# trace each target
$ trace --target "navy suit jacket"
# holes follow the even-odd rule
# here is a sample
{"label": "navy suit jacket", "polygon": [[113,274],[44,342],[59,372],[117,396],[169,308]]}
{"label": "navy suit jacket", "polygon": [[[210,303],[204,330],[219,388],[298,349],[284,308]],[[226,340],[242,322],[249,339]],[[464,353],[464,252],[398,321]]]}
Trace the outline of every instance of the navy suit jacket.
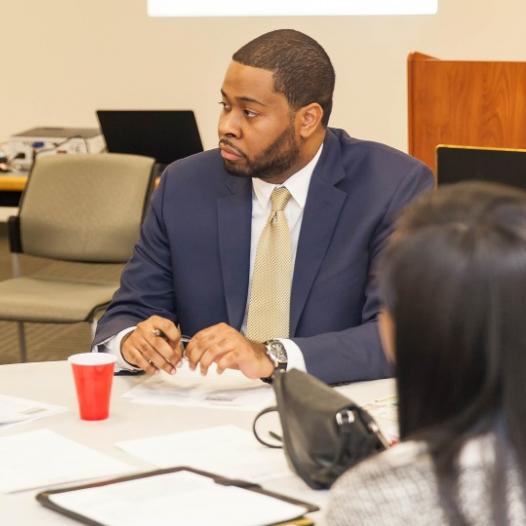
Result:
{"label": "navy suit jacket", "polygon": [[[330,383],[380,378],[390,375],[391,371],[382,351],[377,330],[377,317],[380,307],[374,271],[380,254],[399,211],[419,193],[434,186],[431,171],[417,160],[382,144],[354,139],[341,130],[328,129],[322,153],[311,179],[299,237],[291,292],[290,335],[302,351],[309,372]],[[244,317],[249,280],[252,191],[251,178],[235,177],[226,172],[219,151],[214,149],[175,162],[167,168],[155,193],[133,256],[123,271],[121,284],[105,314],[99,322],[94,345],[154,314],[168,318],[180,324],[182,332],[190,335],[217,322],[225,322],[239,330]]]}

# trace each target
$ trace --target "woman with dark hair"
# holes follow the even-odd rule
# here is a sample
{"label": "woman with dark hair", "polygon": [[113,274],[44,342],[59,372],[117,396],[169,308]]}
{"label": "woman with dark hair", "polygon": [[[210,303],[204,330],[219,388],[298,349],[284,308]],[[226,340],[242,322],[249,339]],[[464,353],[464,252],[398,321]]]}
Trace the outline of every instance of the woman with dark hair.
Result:
{"label": "woman with dark hair", "polygon": [[332,526],[355,524],[390,525],[526,525],[525,496],[526,458],[526,193],[502,186],[482,183],[461,183],[423,196],[404,212],[384,257],[380,275],[381,291],[385,308],[380,317],[380,330],[385,351],[395,360],[401,444],[367,460],[345,473],[332,488],[326,521]]}

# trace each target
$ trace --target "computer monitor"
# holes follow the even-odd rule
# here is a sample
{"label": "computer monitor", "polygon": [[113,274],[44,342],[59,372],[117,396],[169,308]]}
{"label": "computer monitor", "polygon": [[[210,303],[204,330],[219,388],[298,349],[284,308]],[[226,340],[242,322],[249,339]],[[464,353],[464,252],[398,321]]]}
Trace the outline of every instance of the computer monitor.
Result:
{"label": "computer monitor", "polygon": [[97,110],[97,115],[106,144],[109,153],[123,153],[144,155],[155,158],[157,163],[163,167],[178,159],[203,151],[202,144],[193,110]]}
{"label": "computer monitor", "polygon": [[452,146],[438,145],[437,150],[437,181],[439,186],[456,182],[476,180],[501,183],[520,188],[526,190],[526,150],[512,149]]}

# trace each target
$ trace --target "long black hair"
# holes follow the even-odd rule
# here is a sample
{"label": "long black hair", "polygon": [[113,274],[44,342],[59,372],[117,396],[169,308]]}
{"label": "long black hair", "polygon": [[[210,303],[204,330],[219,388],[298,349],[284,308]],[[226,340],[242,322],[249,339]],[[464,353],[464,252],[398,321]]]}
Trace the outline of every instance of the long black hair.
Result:
{"label": "long black hair", "polygon": [[[457,458],[462,447],[470,438],[494,430],[500,452],[511,446],[523,475],[526,470],[526,398],[523,393],[526,380],[526,193],[516,189],[485,183],[460,183],[425,195],[408,208],[400,219],[398,229],[383,259],[380,276],[380,287],[385,306],[395,321],[396,372],[399,403],[399,422],[401,439],[422,438],[429,444],[443,498],[458,512],[454,494],[458,480]],[[494,484],[493,493],[494,513],[502,518],[503,512],[497,510],[501,489]],[[495,465],[494,481],[501,479],[504,467]],[[458,523],[462,523],[461,514],[457,513]]]}

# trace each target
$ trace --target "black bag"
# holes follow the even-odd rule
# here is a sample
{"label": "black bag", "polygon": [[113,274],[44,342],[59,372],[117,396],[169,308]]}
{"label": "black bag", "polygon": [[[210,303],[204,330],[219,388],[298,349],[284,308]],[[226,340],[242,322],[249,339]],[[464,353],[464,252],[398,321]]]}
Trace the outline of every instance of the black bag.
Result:
{"label": "black bag", "polygon": [[[386,449],[389,445],[375,422],[368,412],[323,382],[306,373],[293,369],[289,372],[275,373],[273,384],[277,402],[277,406],[265,409],[256,416],[253,425],[253,430],[258,441],[269,447],[283,447],[290,467],[313,489],[329,488],[336,479],[352,465],[372,454]],[[276,446],[262,439],[256,428],[257,420],[265,414],[278,410],[284,437],[282,438],[271,432],[272,437],[282,440],[283,446]]]}

